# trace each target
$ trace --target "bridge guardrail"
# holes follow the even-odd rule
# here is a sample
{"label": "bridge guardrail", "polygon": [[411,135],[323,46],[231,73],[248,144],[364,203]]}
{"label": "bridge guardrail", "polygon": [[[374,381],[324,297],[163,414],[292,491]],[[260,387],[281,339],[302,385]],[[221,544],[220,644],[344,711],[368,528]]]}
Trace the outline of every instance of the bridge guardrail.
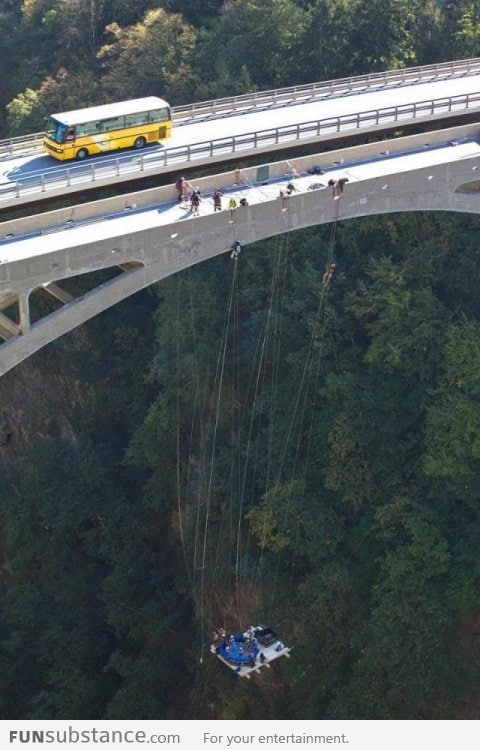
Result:
{"label": "bridge guardrail", "polygon": [[77,185],[87,185],[98,180],[123,175],[132,175],[151,170],[157,171],[167,167],[180,167],[207,159],[273,146],[342,133],[347,134],[366,126],[370,128],[387,123],[394,124],[436,114],[448,113],[459,110],[480,109],[480,91],[472,94],[447,97],[385,108],[279,127],[185,146],[176,147],[151,154],[144,154],[133,161],[131,156],[69,167],[59,171],[55,168],[31,174],[23,181],[0,186],[0,205],[3,198],[19,197],[23,195],[45,193],[50,188]]}
{"label": "bridge guardrail", "polygon": [[434,79],[446,74],[451,77],[472,74],[480,72],[480,58],[470,58],[463,60],[401,69],[318,82],[257,92],[203,102],[195,103],[173,109],[179,119],[185,114],[206,111],[217,113],[224,111],[234,111],[248,105],[254,108],[271,104],[276,104],[286,100],[295,100],[310,96],[318,97],[322,95],[328,96],[345,90],[350,91],[358,88],[359,84],[366,83],[368,87],[387,83],[400,85],[408,81],[426,78]]}
{"label": "bridge guardrail", "polygon": [[[480,57],[462,60],[368,74],[275,89],[210,100],[171,108],[176,124],[186,124],[192,120],[213,115],[219,116],[242,109],[259,109],[301,99],[329,97],[344,91],[350,92],[357,89],[368,89],[378,85],[401,85],[412,80],[433,79],[443,76],[453,77],[480,73]],[[44,133],[39,133],[0,140],[0,157],[31,148],[36,151],[41,145]]]}

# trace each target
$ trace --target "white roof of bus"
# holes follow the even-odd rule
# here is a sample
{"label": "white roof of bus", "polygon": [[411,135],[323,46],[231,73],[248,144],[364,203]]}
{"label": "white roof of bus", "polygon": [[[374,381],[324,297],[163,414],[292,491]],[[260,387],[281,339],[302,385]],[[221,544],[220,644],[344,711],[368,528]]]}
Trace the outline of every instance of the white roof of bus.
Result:
{"label": "white roof of bus", "polygon": [[143,98],[135,99],[92,107],[53,114],[51,116],[62,123],[69,125],[74,125],[112,117],[117,117],[169,106],[165,100],[152,96]]}

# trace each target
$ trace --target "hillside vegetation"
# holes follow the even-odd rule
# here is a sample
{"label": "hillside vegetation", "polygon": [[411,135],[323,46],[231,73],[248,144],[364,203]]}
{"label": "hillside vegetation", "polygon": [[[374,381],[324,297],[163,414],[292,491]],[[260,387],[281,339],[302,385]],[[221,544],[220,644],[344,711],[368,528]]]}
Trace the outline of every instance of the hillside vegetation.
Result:
{"label": "hillside vegetation", "polygon": [[[439,719],[479,717],[480,377],[479,218],[434,213],[375,217],[304,230],[245,248],[236,264],[226,254],[170,278],[119,305],[32,357],[0,380],[0,719],[256,718]],[[2,0],[0,50],[2,135],[39,131],[49,112],[149,94],[162,96],[175,104],[278,86],[478,55],[478,3],[466,0],[55,0]],[[273,626],[295,650],[250,682],[239,680],[207,651],[213,625],[235,630],[259,622]],[[333,258],[338,266],[327,290],[321,285],[325,264]]]}

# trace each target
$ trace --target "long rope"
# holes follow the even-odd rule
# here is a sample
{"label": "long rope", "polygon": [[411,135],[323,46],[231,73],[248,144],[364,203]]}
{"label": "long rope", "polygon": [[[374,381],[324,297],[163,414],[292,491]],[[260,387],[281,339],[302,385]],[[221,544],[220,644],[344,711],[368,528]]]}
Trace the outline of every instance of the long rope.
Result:
{"label": "long rope", "polygon": [[[279,266],[279,261],[281,254],[277,252],[277,259],[275,264],[270,287],[269,303],[265,322],[257,344],[258,364],[256,370],[255,383],[253,391],[253,398],[250,407],[250,416],[244,462],[243,466],[241,492],[238,513],[237,530],[235,576],[238,607],[240,607],[240,556],[242,548],[242,520],[246,491],[246,486],[252,441],[252,435],[254,422],[256,415],[256,407],[260,386],[261,377],[265,378],[265,353],[268,348],[268,339],[271,326],[274,292],[277,282]],[[255,454],[258,455],[258,445]]]}
{"label": "long rope", "polygon": [[[325,313],[326,285],[322,283],[322,288],[317,308],[316,314],[303,369],[285,443],[277,473],[277,482],[278,484],[283,473],[290,440],[297,417],[302,391],[304,391],[303,407],[300,418],[297,423],[299,431],[292,470],[292,481],[294,478],[301,441],[301,427],[305,418],[305,413],[308,396],[310,376],[315,343],[319,340],[319,356],[317,360],[317,373],[314,383],[318,383],[320,363],[323,352],[323,348],[325,329]],[[334,252],[339,212],[339,199],[334,202],[334,212],[327,254],[327,267],[331,264]],[[270,588],[272,603],[275,598],[282,555],[279,551],[273,584]],[[288,521],[290,502],[290,497],[288,497],[284,516],[286,525]],[[311,443],[311,435],[313,428],[313,421],[314,411],[312,408],[308,442]],[[306,488],[306,481],[302,483],[301,505],[303,504]],[[309,459],[309,449],[306,455]]]}
{"label": "long rope", "polygon": [[200,612],[202,644],[200,661],[203,661],[204,650],[205,646],[204,627],[204,608],[205,586],[205,568],[207,548],[208,532],[208,528],[211,504],[211,496],[214,462],[216,450],[216,443],[223,383],[227,347],[228,331],[230,323],[236,278],[236,267],[233,276],[229,299],[227,319],[225,326],[220,356],[221,360],[220,375],[218,383],[218,389],[213,434],[210,465],[206,502],[206,506],[203,536],[203,546],[201,576],[200,601]]}
{"label": "long rope", "polygon": [[[227,318],[218,359],[213,393],[217,384],[217,374],[220,367],[208,480],[205,516],[203,527],[203,541],[200,596],[200,615],[202,635],[202,661],[205,643],[204,632],[204,610],[206,563],[214,463],[216,450],[217,434],[225,368],[228,335],[233,305],[234,313],[234,360],[236,355],[238,364],[239,354],[238,315],[238,288],[236,298],[234,294],[237,278],[237,263],[235,262],[231,289],[228,304]],[[261,339],[257,343],[258,364],[253,386],[253,400],[251,405],[248,433],[243,470],[239,482],[239,501],[237,527],[235,563],[236,595],[240,621],[240,569],[242,514],[246,491],[247,470],[250,458],[253,425],[256,409],[256,403],[259,396],[261,375],[265,376],[264,360],[268,345],[274,294],[278,281],[278,271],[282,254],[280,249],[272,278],[270,300],[266,321]],[[283,472],[294,425],[297,420],[302,391],[306,382],[303,406],[301,410],[301,424],[304,420],[310,379],[309,373],[312,363],[312,353],[320,329],[320,350],[315,377],[315,392],[317,388],[325,327],[325,319],[323,315],[323,326],[319,326],[326,290],[324,285],[321,294],[303,370],[282,454],[276,473],[278,483]],[[280,336],[274,338],[274,350],[277,354],[277,364],[274,368],[271,407],[274,411],[278,382],[278,361],[280,350]],[[328,262],[332,259],[338,217],[339,201],[335,201],[335,209],[328,253]],[[235,388],[239,388],[239,372],[235,373],[235,360],[232,365],[232,430],[234,430]],[[270,477],[270,464],[273,441],[273,428],[272,425],[269,440],[267,476]],[[310,422],[310,435],[307,456],[307,466],[309,459],[314,416],[312,411]],[[194,569],[196,569],[198,528],[198,523],[195,536]],[[215,557],[214,578],[219,558],[220,533]],[[298,438],[293,473],[294,475],[300,443]],[[263,556],[264,545],[260,545],[260,555]],[[177,453],[179,453],[179,437],[177,433]],[[302,491],[306,488],[306,472]],[[177,484],[181,480],[177,469]],[[237,431],[237,444],[241,435]]]}

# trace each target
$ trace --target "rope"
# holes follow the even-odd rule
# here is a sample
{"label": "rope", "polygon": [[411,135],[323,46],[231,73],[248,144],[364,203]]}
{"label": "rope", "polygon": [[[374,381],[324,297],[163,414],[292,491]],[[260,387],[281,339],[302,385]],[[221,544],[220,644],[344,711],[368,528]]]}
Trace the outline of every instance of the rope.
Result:
{"label": "rope", "polygon": [[[278,484],[284,469],[288,448],[299,406],[302,390],[305,382],[303,405],[299,422],[299,430],[291,475],[292,482],[294,480],[302,435],[301,427],[304,422],[309,390],[310,375],[313,359],[314,345],[317,339],[318,333],[320,342],[315,379],[314,394],[315,400],[319,377],[320,365],[323,353],[325,326],[325,302],[327,286],[323,284],[310,340],[291,419],[277,475]],[[333,257],[339,213],[339,200],[335,200],[333,218],[327,255],[327,268],[331,262]],[[306,490],[306,474],[308,466],[313,428],[314,408],[312,408],[308,438],[307,460],[304,472],[304,479],[301,486],[300,508],[302,507]],[[282,553],[278,554],[276,569],[273,584],[271,588],[271,600],[274,600],[278,579]],[[295,556],[295,546],[291,566],[290,585],[293,580],[293,564]],[[285,516],[285,523],[287,523],[290,502],[288,498]]]}
{"label": "rope", "polygon": [[[221,357],[220,376],[218,383],[218,388],[212,445],[206,504],[206,511],[205,515],[202,559],[200,597],[200,612],[202,643],[201,656],[202,662],[205,646],[204,631],[204,607],[205,585],[205,569],[207,546],[209,516],[210,518],[211,495],[214,463],[216,448],[216,442],[220,409],[227,345],[227,335],[229,327],[232,308],[233,295],[233,291],[235,287],[237,272],[235,267],[233,276],[228,305],[228,310],[219,360]],[[217,366],[216,381],[218,370],[218,360]]]}

